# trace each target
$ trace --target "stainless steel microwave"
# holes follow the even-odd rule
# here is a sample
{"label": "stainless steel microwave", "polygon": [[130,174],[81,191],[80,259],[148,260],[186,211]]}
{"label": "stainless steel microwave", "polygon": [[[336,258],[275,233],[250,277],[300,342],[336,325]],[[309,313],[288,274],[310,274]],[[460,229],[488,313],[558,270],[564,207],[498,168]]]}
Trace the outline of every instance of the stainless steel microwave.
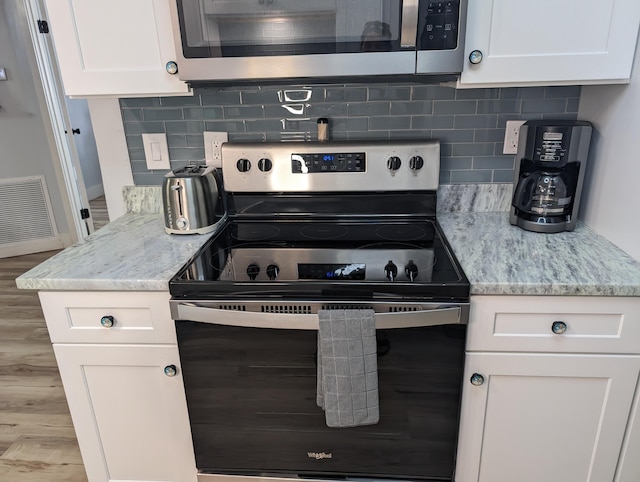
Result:
{"label": "stainless steel microwave", "polygon": [[192,81],[370,76],[406,74],[455,74],[462,71],[467,0],[436,1],[432,0],[175,0],[170,3],[177,58],[177,74],[181,80]]}

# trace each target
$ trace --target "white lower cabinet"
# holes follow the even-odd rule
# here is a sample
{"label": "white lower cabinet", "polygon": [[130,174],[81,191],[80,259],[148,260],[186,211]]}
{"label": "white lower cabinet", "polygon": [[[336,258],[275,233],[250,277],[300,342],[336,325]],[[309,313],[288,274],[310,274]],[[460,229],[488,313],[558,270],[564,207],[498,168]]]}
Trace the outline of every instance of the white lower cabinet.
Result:
{"label": "white lower cabinet", "polygon": [[[468,355],[465,376],[465,396],[463,400],[456,482],[542,482],[597,482],[613,480],[640,369],[639,357],[539,354],[507,354],[473,353]],[[471,385],[471,378],[475,373],[485,378],[481,385]]]}
{"label": "white lower cabinet", "polygon": [[40,296],[69,407],[89,482],[197,482],[197,475],[184,388],[174,327],[169,314],[169,293],[125,292],[41,292]]}
{"label": "white lower cabinet", "polygon": [[136,345],[128,346],[55,344],[54,349],[72,416],[88,477],[91,482],[123,481],[139,481],[196,482],[196,473],[183,384],[179,368],[178,349],[173,346]]}
{"label": "white lower cabinet", "polygon": [[636,482],[640,480],[640,457],[637,455],[640,454],[640,393],[636,393],[636,398],[633,411],[630,420],[623,450],[616,475],[615,482]]}
{"label": "white lower cabinet", "polygon": [[[472,298],[461,412],[461,421],[455,482],[607,482],[615,480],[629,435],[630,416],[640,373],[640,339],[636,336],[627,340],[625,334],[635,332],[634,325],[640,313],[640,299],[624,298],[540,297],[487,297]],[[587,346],[596,352],[598,338],[611,338],[602,345],[614,353],[588,353]],[[609,334],[620,318],[626,329]],[[628,474],[636,468],[630,457]],[[619,481],[636,480],[625,477]]]}

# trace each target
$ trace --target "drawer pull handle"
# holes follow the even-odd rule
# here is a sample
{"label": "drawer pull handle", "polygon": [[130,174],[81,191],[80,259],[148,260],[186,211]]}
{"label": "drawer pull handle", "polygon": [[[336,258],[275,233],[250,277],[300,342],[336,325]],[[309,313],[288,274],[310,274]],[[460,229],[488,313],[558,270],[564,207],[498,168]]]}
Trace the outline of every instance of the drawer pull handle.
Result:
{"label": "drawer pull handle", "polygon": [[100,321],[100,323],[103,327],[108,328],[112,327],[115,323],[114,317],[109,315],[105,316],[103,316]]}
{"label": "drawer pull handle", "polygon": [[555,334],[562,334],[566,332],[567,328],[567,324],[561,321],[554,321],[552,325],[552,332]]}
{"label": "drawer pull handle", "polygon": [[475,386],[479,386],[483,385],[485,380],[483,376],[477,373],[475,373],[471,376],[470,380],[471,384]]}
{"label": "drawer pull handle", "polygon": [[164,372],[166,376],[170,377],[174,377],[177,373],[177,369],[175,365],[169,365],[165,367],[164,368]]}

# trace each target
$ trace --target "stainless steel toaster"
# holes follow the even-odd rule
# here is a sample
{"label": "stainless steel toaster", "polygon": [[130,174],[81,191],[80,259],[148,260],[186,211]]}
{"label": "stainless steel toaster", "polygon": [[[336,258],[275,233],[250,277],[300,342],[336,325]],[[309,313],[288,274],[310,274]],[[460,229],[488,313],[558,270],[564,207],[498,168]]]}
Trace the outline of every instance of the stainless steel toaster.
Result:
{"label": "stainless steel toaster", "polygon": [[163,184],[163,202],[165,225],[165,232],[172,234],[202,234],[211,232],[215,227],[216,222],[221,219],[218,203],[220,202],[218,180],[214,166],[187,166],[173,171],[166,173]]}

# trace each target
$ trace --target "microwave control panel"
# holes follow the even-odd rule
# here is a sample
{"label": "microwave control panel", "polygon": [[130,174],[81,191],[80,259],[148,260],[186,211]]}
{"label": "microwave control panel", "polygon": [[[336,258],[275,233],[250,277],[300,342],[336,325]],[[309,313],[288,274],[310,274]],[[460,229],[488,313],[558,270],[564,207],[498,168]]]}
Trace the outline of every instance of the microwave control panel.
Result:
{"label": "microwave control panel", "polygon": [[435,1],[421,2],[419,23],[418,46],[419,50],[452,50],[457,48],[458,44],[458,30],[460,18],[460,0],[450,0],[446,1]]}

